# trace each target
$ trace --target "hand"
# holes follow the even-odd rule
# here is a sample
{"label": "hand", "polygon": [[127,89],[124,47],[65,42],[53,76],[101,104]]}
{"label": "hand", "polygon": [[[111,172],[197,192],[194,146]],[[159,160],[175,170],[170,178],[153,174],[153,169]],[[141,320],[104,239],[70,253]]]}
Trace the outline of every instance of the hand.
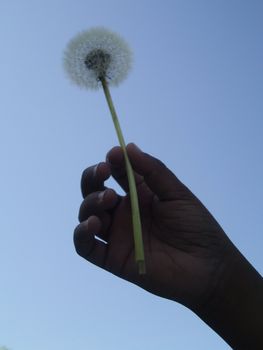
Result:
{"label": "hand", "polygon": [[[167,167],[158,160],[139,150],[135,145],[131,144],[126,148],[135,173],[141,216],[145,254],[146,268],[146,275],[139,275],[134,256],[134,247],[129,195],[120,196],[115,191],[104,186],[104,182],[111,175],[127,194],[128,186],[125,169],[124,158],[120,147],[115,147],[108,153],[106,162],[102,162],[85,170],[82,177],[82,191],[84,200],[81,206],[79,215],[80,225],[75,229],[74,240],[76,250],[82,257],[122,278],[138,285],[154,294],[180,302],[194,310],[200,307],[209,300],[236,249],[212,216],[202,204],[191,192]],[[103,242],[95,237],[101,238]]]}
{"label": "hand", "polygon": [[[177,177],[158,160],[139,150],[135,145],[131,144],[126,147],[130,161],[135,173],[141,215],[146,265],[146,275],[139,275],[134,256],[134,248],[130,205],[123,153],[120,147],[115,147],[108,153],[106,162],[102,162],[85,170],[82,177],[82,191],[84,199],[79,212],[80,225],[75,229],[74,240],[77,253],[89,261],[155,294],[181,303],[191,309],[223,338],[233,349],[263,349],[263,342],[261,321],[263,309],[263,279],[231,242],[217,222],[203,205]],[[104,183],[111,175],[127,194],[121,197],[113,190],[105,187]]]}

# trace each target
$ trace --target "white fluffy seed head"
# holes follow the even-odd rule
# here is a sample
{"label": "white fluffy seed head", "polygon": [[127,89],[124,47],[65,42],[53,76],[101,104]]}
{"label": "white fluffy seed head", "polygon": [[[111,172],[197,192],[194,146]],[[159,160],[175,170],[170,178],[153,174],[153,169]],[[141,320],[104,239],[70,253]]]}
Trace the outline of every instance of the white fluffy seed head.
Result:
{"label": "white fluffy seed head", "polygon": [[126,78],[128,72],[131,67],[132,59],[132,54],[130,49],[126,42],[118,35],[104,28],[93,28],[79,34],[70,41],[64,53],[64,67],[69,77],[75,84],[88,89],[98,89],[101,85],[100,78],[105,78],[109,85],[117,85]]}

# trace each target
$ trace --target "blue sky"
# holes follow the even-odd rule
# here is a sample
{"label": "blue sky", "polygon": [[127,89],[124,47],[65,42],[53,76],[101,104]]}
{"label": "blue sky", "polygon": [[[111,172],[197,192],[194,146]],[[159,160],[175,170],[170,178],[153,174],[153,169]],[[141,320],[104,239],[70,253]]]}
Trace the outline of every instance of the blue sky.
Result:
{"label": "blue sky", "polygon": [[[88,263],[76,255],[72,242],[72,232],[77,222],[77,213],[81,198],[79,187],[81,173],[84,168],[104,159],[107,151],[118,143],[102,91],[92,92],[81,90],[69,83],[62,69],[62,53],[69,39],[81,30],[94,26],[102,25],[124,36],[134,51],[134,67],[128,79],[112,92],[127,142],[133,141],[146,151],[163,160],[203,202],[217,219],[232,240],[261,273],[263,269],[262,246],[262,184],[263,172],[262,151],[263,103],[262,92],[263,76],[262,17],[263,1],[214,0],[118,1],[2,0],[0,4],[1,79],[0,132],[1,179],[0,264],[0,344],[15,350],[123,349],[127,350],[230,349],[227,345],[195,315],[179,304],[159,298]],[[111,180],[108,185],[118,188]]]}

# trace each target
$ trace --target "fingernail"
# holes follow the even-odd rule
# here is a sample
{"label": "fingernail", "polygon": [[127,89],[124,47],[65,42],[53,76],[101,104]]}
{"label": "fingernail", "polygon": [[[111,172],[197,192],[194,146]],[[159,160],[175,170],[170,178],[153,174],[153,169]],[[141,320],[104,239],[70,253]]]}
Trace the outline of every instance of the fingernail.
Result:
{"label": "fingernail", "polygon": [[90,220],[88,219],[82,223],[83,226],[88,230],[89,230],[90,224]]}
{"label": "fingernail", "polygon": [[108,163],[113,166],[118,165],[121,163],[124,158],[123,153],[124,152],[121,152],[117,154],[116,153],[114,154],[108,154],[106,158],[107,163]]}
{"label": "fingernail", "polygon": [[98,199],[100,203],[103,202],[103,201],[106,191],[102,191],[104,192],[100,192],[98,196]]}
{"label": "fingernail", "polygon": [[96,177],[98,168],[100,164],[99,162],[94,168],[93,171],[93,176]]}
{"label": "fingernail", "polygon": [[141,152],[143,151],[134,143],[131,143],[131,144],[136,151]]}

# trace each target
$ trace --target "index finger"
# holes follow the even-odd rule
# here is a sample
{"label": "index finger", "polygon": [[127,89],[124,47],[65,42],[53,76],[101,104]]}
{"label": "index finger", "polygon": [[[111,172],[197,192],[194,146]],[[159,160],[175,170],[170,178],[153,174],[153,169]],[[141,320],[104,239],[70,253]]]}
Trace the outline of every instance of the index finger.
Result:
{"label": "index finger", "polygon": [[88,194],[98,191],[102,191],[105,189],[104,182],[105,181],[110,177],[110,168],[108,164],[104,162],[102,162],[95,165],[89,167],[83,171],[81,179],[81,191],[84,199]]}

